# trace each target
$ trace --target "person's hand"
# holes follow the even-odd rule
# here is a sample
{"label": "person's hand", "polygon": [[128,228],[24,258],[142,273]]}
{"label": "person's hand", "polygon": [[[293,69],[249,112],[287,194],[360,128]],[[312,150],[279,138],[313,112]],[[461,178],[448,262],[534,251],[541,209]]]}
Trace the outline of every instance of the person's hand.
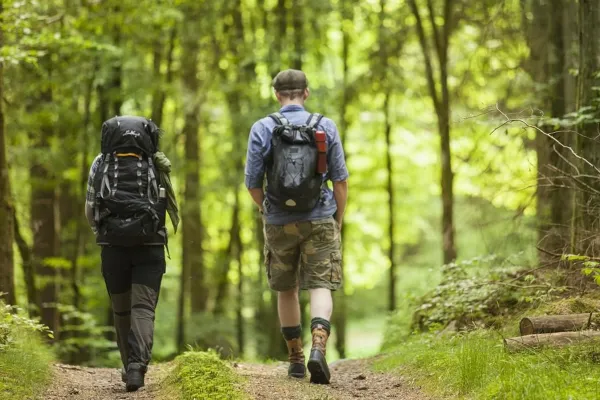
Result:
{"label": "person's hand", "polygon": [[341,231],[342,229],[342,225],[343,221],[337,220],[336,221],[337,225],[339,230]]}

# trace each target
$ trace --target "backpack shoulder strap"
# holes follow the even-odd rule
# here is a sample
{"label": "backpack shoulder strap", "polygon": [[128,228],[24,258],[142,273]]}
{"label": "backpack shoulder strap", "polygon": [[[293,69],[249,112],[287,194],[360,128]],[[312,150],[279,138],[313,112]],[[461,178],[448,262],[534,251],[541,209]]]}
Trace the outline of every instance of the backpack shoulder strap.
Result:
{"label": "backpack shoulder strap", "polygon": [[280,112],[276,112],[269,115],[269,117],[273,119],[278,125],[290,125],[290,123]]}
{"label": "backpack shoulder strap", "polygon": [[310,128],[315,128],[320,122],[323,117],[324,116],[318,113],[314,113],[310,115],[306,123],[306,125]]}

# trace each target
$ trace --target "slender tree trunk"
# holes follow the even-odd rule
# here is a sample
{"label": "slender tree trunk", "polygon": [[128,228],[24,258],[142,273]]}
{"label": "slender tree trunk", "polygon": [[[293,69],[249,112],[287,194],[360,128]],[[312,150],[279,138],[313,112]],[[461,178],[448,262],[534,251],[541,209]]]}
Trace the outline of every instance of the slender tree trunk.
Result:
{"label": "slender tree trunk", "polygon": [[[30,210],[33,239],[32,255],[39,277],[41,309],[41,322],[50,328],[58,340],[59,314],[56,304],[58,300],[58,278],[57,269],[49,263],[48,259],[58,256],[59,239],[58,230],[58,205],[56,193],[54,176],[48,165],[38,158],[33,158],[30,170],[31,192]],[[40,132],[36,135],[39,139],[34,143],[34,149],[38,152],[46,151],[50,146],[50,140],[53,134],[52,128],[47,122],[40,128]],[[40,104],[47,107],[52,103],[52,93],[48,90],[44,90],[40,97]]]}
{"label": "slender tree trunk", "polygon": [[161,72],[163,44],[161,41],[156,41],[153,52],[153,71],[156,81],[159,82],[159,86],[155,89],[152,100],[152,119],[159,127],[162,126],[164,107],[167,95],[166,91],[166,87],[172,83],[173,73],[173,54],[175,46],[176,36],[176,26],[170,29],[168,45],[166,56],[166,74],[164,78]]}
{"label": "slender tree trunk", "polygon": [[395,311],[397,302],[396,297],[396,272],[397,268],[396,261],[396,244],[394,239],[395,235],[395,200],[393,180],[393,173],[391,141],[390,103],[391,94],[389,88],[385,95],[384,107],[385,123],[386,158],[387,176],[388,206],[388,212],[389,216],[388,227],[389,242],[388,257],[390,261],[389,282],[389,302],[388,307],[389,311]]}
{"label": "slender tree trunk", "polygon": [[[191,309],[193,313],[205,312],[208,296],[208,292],[205,281],[203,249],[203,230],[200,206],[200,101],[199,93],[201,80],[197,77],[200,46],[195,26],[194,13],[188,12],[184,22],[182,40],[182,81],[186,102],[184,110],[184,122],[183,133],[185,137],[185,190],[182,211],[182,260],[181,297],[180,301],[178,342],[181,348],[184,341],[185,299],[191,293]],[[190,293],[191,284],[195,289]]]}
{"label": "slender tree trunk", "polygon": [[[13,217],[14,213],[11,195],[10,178],[7,156],[7,140],[5,131],[4,110],[4,65],[0,62],[0,228],[0,269],[0,293],[5,293],[3,299],[10,304],[16,304],[14,277],[13,236]],[[0,47],[4,45],[4,30],[0,26]],[[3,4],[0,1],[0,15],[4,15]]]}
{"label": "slender tree trunk", "polygon": [[14,233],[15,240],[22,260],[22,266],[26,289],[30,316],[35,317],[39,316],[39,312],[41,308],[39,298],[39,293],[36,288],[36,278],[35,267],[33,260],[31,248],[24,239],[20,231],[20,226],[16,212],[16,209],[13,209]]}
{"label": "slender tree trunk", "polygon": [[236,186],[235,193],[235,199],[234,214],[232,226],[236,229],[232,229],[233,236],[231,237],[232,245],[231,259],[236,261],[238,269],[237,301],[236,308],[237,344],[240,357],[243,357],[245,350],[245,340],[244,335],[245,329],[243,316],[244,298],[244,279],[242,259],[243,247],[240,230],[241,226],[239,214],[240,209],[239,196],[239,188]]}
{"label": "slender tree trunk", "polygon": [[304,0],[293,0],[293,13],[292,15],[294,31],[294,51],[292,59],[292,65],[294,69],[302,70],[304,47],[303,48],[304,41],[304,35],[303,4]]}
{"label": "slender tree trunk", "polygon": [[[119,58],[113,61],[112,73],[109,91],[110,101],[112,106],[111,108],[112,116],[120,115],[121,109],[123,103],[122,86],[123,65],[124,57],[119,55]],[[121,47],[122,39],[122,29],[120,25],[113,23],[112,25],[113,33],[112,31],[114,45],[119,48]],[[121,11],[120,5],[113,8],[115,15],[118,15]]]}
{"label": "slender tree trunk", "polygon": [[[353,18],[352,5],[350,0],[342,0],[340,5],[342,17],[342,77],[343,81],[342,88],[342,99],[340,107],[340,138],[343,146],[345,145],[349,126],[347,113],[347,109],[350,103],[350,91],[348,79],[350,38],[350,31],[346,24],[352,22]],[[347,315],[347,300],[345,291],[346,279],[343,279],[343,286],[334,295],[334,311],[332,319],[335,327],[336,337],[335,346],[341,360],[346,358]],[[347,223],[343,223],[341,235],[342,243],[342,252],[345,248],[345,241],[347,229]],[[345,273],[346,254],[343,254],[341,267],[343,277]],[[348,164],[349,154],[345,152],[346,163]]]}
{"label": "slender tree trunk", "polygon": [[448,85],[448,62],[449,42],[455,23],[453,13],[454,0],[444,0],[443,14],[444,24],[440,29],[435,22],[434,8],[431,0],[427,0],[432,33],[434,53],[439,69],[439,78],[435,79],[433,64],[434,58],[431,54],[429,40],[425,32],[420,12],[415,0],[409,0],[409,4],[416,21],[417,32],[421,49],[424,57],[426,77],[430,94],[437,116],[440,139],[442,206],[443,263],[448,263],[456,259],[457,255],[455,245],[455,230],[453,216],[453,180],[452,161],[450,145],[450,95]]}
{"label": "slender tree trunk", "polygon": [[286,0],[278,0],[276,11],[278,26],[278,31],[274,33],[275,37],[275,43],[274,48],[278,50],[274,57],[277,61],[278,59],[278,64],[273,63],[271,75],[274,77],[283,67],[285,65],[284,60],[284,43],[286,43],[287,29],[287,15]]}
{"label": "slender tree trunk", "polygon": [[[598,74],[600,64],[598,59],[600,40],[599,16],[600,10],[596,0],[581,0],[579,12],[580,46],[580,53],[578,91],[578,110],[589,106],[596,120],[599,114],[597,105],[598,95],[595,88],[600,87],[600,78]],[[589,188],[582,188],[578,195],[577,208],[575,215],[578,219],[577,230],[573,232],[573,243],[578,252],[597,258],[600,254],[600,238],[598,234],[600,227],[597,210],[600,205],[600,182],[597,170],[587,165],[582,165],[582,173],[592,178],[584,178],[584,182]],[[587,120],[582,123],[578,130],[580,134],[577,138],[577,147],[579,154],[597,168],[600,164],[600,143],[598,139],[598,122]]]}
{"label": "slender tree trunk", "polygon": [[[566,55],[564,13],[565,0],[537,0],[531,3],[534,18],[531,24],[525,26],[526,33],[531,55],[526,65],[526,69],[535,82],[547,88],[539,98],[542,103],[539,107],[550,112],[551,117],[559,118],[566,114],[567,82],[569,78],[568,70],[569,60]],[[536,134],[536,146],[538,170],[537,203],[538,216],[538,246],[546,251],[555,252],[565,251],[569,244],[569,230],[571,214],[570,205],[570,189],[560,186],[571,186],[563,177],[564,173],[556,170],[566,171],[571,167],[563,160],[571,155],[563,148],[555,146],[555,141],[540,133]],[[557,132],[553,136],[565,145],[570,145],[572,134],[564,132]],[[553,132],[559,127],[549,123],[541,128],[547,132]],[[539,257],[542,262],[551,261],[544,252],[540,250]]]}

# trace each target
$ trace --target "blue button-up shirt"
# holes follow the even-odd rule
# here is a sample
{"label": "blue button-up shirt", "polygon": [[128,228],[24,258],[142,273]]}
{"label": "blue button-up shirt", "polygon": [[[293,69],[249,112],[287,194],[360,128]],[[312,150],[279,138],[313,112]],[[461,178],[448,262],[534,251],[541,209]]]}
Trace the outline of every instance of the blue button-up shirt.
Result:
{"label": "blue button-up shirt", "polygon": [[[325,184],[328,180],[335,182],[346,180],[349,176],[345,162],[344,153],[337,128],[333,120],[323,117],[317,127],[326,132],[327,142],[327,158],[328,170],[324,177],[321,199],[313,210],[309,212],[292,212],[278,209],[265,199],[264,208],[266,223],[270,224],[281,225],[299,221],[323,219],[334,215],[337,209],[332,190]],[[272,118],[266,117],[254,123],[251,129],[248,144],[245,172],[245,183],[247,188],[263,188],[267,156],[271,150],[271,144],[272,132],[276,124]],[[288,105],[281,108],[280,112],[293,124],[305,124],[310,114],[301,105]]]}

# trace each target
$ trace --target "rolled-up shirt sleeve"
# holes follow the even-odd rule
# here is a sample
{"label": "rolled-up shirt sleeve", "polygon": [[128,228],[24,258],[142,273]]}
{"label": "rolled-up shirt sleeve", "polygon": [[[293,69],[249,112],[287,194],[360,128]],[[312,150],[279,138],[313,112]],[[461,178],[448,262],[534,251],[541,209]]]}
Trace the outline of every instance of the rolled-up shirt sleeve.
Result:
{"label": "rolled-up shirt sleeve", "polygon": [[333,121],[329,120],[326,128],[330,136],[330,140],[327,157],[329,179],[334,182],[339,182],[347,180],[349,176],[345,160],[345,156],[339,133],[337,127]]}
{"label": "rolled-up shirt sleeve", "polygon": [[265,128],[260,121],[254,124],[251,129],[248,141],[245,170],[245,184],[248,189],[261,188],[263,187],[265,168],[266,143],[265,132]]}

